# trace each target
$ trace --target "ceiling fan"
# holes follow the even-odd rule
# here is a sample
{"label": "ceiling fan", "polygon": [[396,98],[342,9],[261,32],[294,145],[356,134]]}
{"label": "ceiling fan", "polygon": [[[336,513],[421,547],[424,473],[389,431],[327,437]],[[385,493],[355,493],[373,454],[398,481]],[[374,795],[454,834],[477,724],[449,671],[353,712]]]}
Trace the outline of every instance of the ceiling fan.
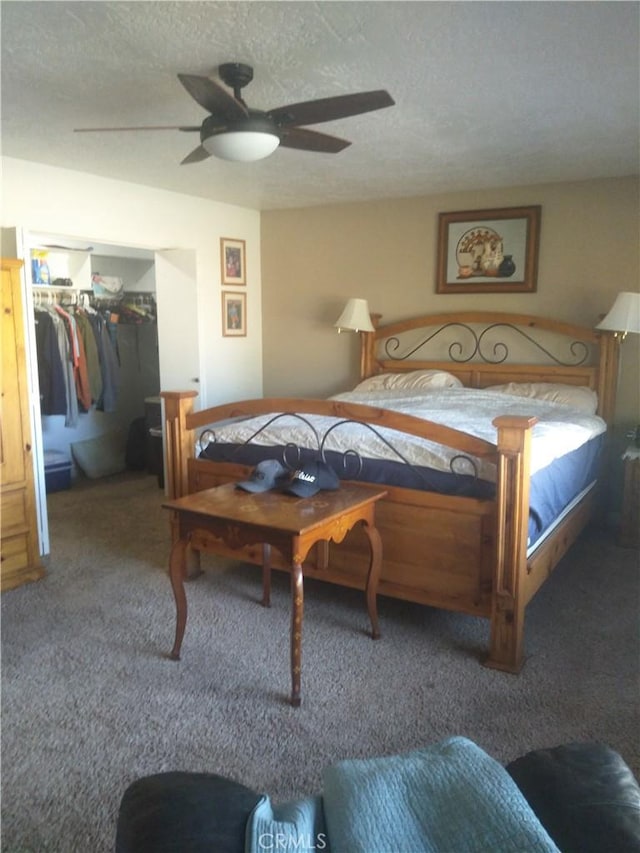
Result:
{"label": "ceiling fan", "polygon": [[122,127],[114,128],[76,128],[75,132],[131,131],[136,130],[175,130],[200,133],[201,144],[182,160],[182,164],[198,162],[214,155],[223,159],[239,161],[254,161],[268,156],[279,146],[308,151],[326,153],[337,153],[350,145],[349,141],[308,129],[303,126],[335,120],[391,106],[395,103],[386,90],[378,90],[312,100],[263,111],[250,109],[241,96],[241,91],[253,78],[253,67],[240,63],[223,63],[218,69],[221,80],[233,90],[233,94],[208,77],[178,73],[178,78],[187,91],[209,114],[199,126]]}

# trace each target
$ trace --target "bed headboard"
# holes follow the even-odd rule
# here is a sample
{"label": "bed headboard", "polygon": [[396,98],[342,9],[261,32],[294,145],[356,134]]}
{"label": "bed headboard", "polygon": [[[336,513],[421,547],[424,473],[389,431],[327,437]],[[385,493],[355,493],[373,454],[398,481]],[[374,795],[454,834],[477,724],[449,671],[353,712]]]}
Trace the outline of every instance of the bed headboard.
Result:
{"label": "bed headboard", "polygon": [[383,372],[403,372],[428,368],[446,370],[458,377],[466,386],[479,388],[510,382],[550,382],[586,386],[598,392],[598,413],[610,425],[613,420],[617,379],[619,341],[613,333],[570,324],[539,316],[493,312],[463,312],[420,316],[386,325],[380,325],[380,315],[371,315],[375,331],[361,333],[361,375],[363,379]]}

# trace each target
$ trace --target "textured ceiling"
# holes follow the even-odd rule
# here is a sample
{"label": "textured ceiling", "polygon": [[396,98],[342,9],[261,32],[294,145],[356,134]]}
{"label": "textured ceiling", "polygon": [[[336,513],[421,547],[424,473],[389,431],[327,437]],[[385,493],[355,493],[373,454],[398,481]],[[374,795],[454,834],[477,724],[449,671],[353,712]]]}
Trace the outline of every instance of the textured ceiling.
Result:
{"label": "textured ceiling", "polygon": [[[12,2],[1,2],[2,94],[2,154],[260,209],[267,209],[634,174],[638,172],[639,96],[639,4],[634,2],[160,2]],[[73,134],[74,127],[199,124],[206,114],[177,81],[177,72],[215,76],[218,64],[227,61],[247,62],[255,68],[254,80],[242,93],[250,107],[265,109],[310,99],[385,87],[397,103],[391,108],[318,126],[318,130],[351,140],[353,144],[337,156],[280,149],[263,161],[246,165],[210,159],[181,167],[179,162],[198,142],[197,135],[173,131]]]}

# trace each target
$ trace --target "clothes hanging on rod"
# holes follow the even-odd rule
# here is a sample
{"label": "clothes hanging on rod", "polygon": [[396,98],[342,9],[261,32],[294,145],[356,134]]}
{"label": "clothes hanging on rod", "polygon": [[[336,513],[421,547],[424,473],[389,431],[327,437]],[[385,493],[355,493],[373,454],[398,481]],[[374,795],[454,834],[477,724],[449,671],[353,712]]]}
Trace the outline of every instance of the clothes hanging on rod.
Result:
{"label": "clothes hanging on rod", "polygon": [[103,316],[89,307],[52,304],[51,306],[35,306],[36,342],[41,408],[42,415],[65,414],[65,426],[77,427],[79,413],[88,412],[92,407],[105,412],[116,411],[120,380],[117,352]]}
{"label": "clothes hanging on rod", "polygon": [[101,365],[96,336],[87,310],[81,310],[74,313],[79,336],[83,345],[85,356],[90,397],[92,403],[101,400],[103,386]]}
{"label": "clothes hanging on rod", "polygon": [[68,359],[68,344],[64,344],[64,353],[60,349],[57,327],[61,322],[49,309],[42,307],[35,307],[35,335],[37,355],[39,384],[41,412],[47,415],[67,415],[67,387],[65,375],[65,364]]}
{"label": "clothes hanging on rod", "polygon": [[155,298],[153,295],[146,293],[137,294],[129,293],[125,293],[122,307],[121,318],[121,322],[138,324],[147,323],[153,323],[157,322],[157,310]]}
{"label": "clothes hanging on rod", "polygon": [[[83,342],[78,333],[76,317],[57,304],[54,309],[63,320],[69,346],[69,356],[71,368],[69,372],[69,383],[67,391],[69,418],[74,422],[66,425],[76,425],[78,414],[80,410],[88,411],[92,402],[89,386],[86,359]],[[75,407],[73,402],[75,396]]]}
{"label": "clothes hanging on rod", "polygon": [[102,394],[96,401],[96,409],[107,412],[113,412],[117,410],[117,402],[120,384],[119,367],[119,360],[117,348],[116,325],[100,312],[92,311],[88,316],[96,341],[99,361],[101,369],[102,387]]}
{"label": "clothes hanging on rod", "polygon": [[98,297],[91,291],[68,291],[63,288],[37,287],[33,290],[41,406],[42,415],[65,415],[65,426],[73,427],[77,426],[79,414],[88,412],[92,407],[99,411],[116,412],[120,387],[120,362],[117,330],[120,323],[137,325],[157,322],[156,302],[152,293],[127,293],[122,297],[105,299]]}
{"label": "clothes hanging on rod", "polygon": [[157,311],[155,298],[152,294],[146,293],[125,292],[119,298],[111,298],[90,294],[90,304],[97,310],[108,311],[119,316],[116,322],[137,324],[157,322]]}

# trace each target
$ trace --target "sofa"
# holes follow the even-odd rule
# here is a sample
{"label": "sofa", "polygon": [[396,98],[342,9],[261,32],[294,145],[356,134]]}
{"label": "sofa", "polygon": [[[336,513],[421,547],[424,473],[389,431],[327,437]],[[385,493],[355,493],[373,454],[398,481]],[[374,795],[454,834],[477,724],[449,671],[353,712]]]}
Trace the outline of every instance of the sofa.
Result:
{"label": "sofa", "polygon": [[[551,840],[550,845],[512,847],[523,851],[557,849],[567,853],[640,853],[640,787],[622,757],[608,746],[598,743],[572,743],[551,748],[533,750],[503,767],[494,762],[532,813],[543,834]],[[260,793],[238,782],[217,774],[175,771],[156,774],[137,779],[124,791],[119,810],[116,834],[116,853],[244,853],[248,848],[248,827],[252,816],[269,800]],[[347,850],[366,850],[372,853],[387,853],[387,844],[382,848],[372,840],[370,844],[335,845],[331,831],[326,835],[323,828],[319,843],[309,843],[303,849]],[[295,840],[292,847],[280,846],[279,835],[261,835],[270,842],[259,845],[270,851],[299,849]],[[464,846],[468,850],[503,850],[504,846],[481,841]],[[450,815],[464,812],[466,807],[442,801],[434,813],[453,806]],[[418,849],[449,853],[449,849],[432,841]],[[369,773],[379,765],[371,761],[354,763],[360,773],[362,766]],[[412,853],[418,848],[407,841],[404,845],[399,841],[397,849]],[[460,748],[462,739],[450,739],[444,749]],[[470,787],[477,791],[493,784],[490,780]],[[381,759],[382,774],[394,759]],[[316,801],[327,804],[327,787]],[[482,765],[480,771],[486,781],[486,766]],[[416,809],[413,802],[406,814]],[[429,761],[434,755],[426,748]],[[398,822],[405,823],[405,814]]]}

